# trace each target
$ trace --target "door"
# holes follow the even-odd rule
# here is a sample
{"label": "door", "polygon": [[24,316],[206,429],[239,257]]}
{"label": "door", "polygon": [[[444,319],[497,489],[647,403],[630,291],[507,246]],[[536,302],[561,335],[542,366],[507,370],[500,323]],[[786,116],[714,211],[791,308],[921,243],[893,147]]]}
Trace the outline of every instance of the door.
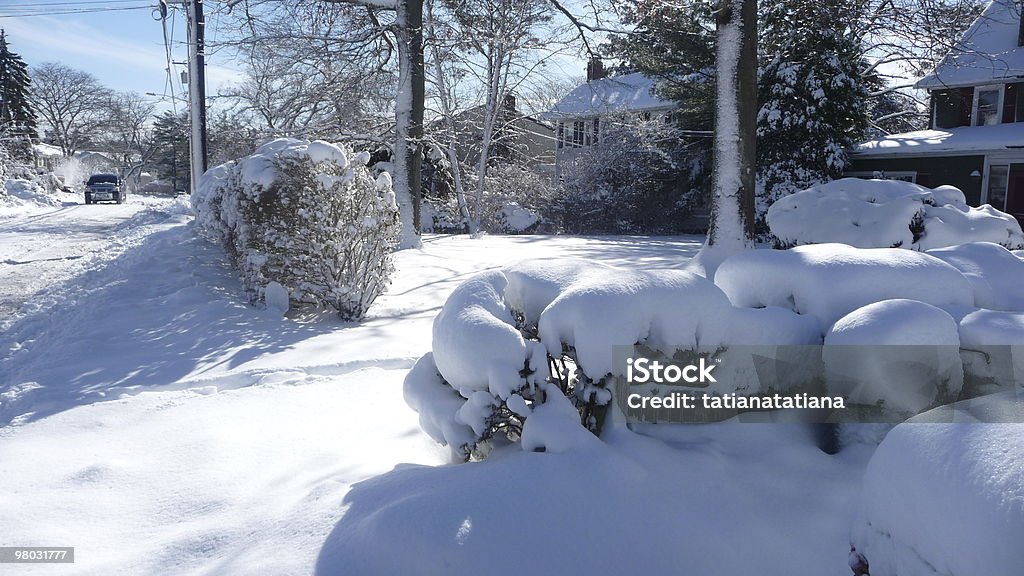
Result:
{"label": "door", "polygon": [[1024,226],[1024,164],[1011,164],[1010,167],[1006,195],[1006,212],[1015,216],[1022,226]]}

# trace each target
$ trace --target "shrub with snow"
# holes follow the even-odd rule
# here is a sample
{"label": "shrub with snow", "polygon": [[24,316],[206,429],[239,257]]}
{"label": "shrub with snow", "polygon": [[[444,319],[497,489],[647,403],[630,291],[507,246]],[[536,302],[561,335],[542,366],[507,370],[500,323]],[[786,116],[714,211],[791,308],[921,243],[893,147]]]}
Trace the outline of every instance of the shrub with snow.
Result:
{"label": "shrub with snow", "polygon": [[283,138],[264,144],[252,155],[211,169],[203,177],[192,199],[199,234],[225,245],[254,299],[262,299],[267,286],[275,282],[286,289],[293,307],[330,305],[345,319],[359,319],[387,285],[393,268],[390,256],[399,232],[398,211],[388,178],[383,175],[374,180],[365,165],[349,163],[349,152],[337,145],[321,141],[307,141]]}
{"label": "shrub with snow", "polygon": [[959,353],[958,323],[946,312],[934,306],[913,300],[893,299],[867,305],[848,314],[837,321],[825,336],[823,354],[827,389],[830,394],[842,396],[853,403],[911,416],[931,407],[956,400],[963,386],[964,374]]}
{"label": "shrub with snow", "polygon": [[977,208],[969,207],[962,192],[950,186],[929,189],[913,183],[890,180],[865,180],[854,178],[845,178],[816,186],[779,199],[768,209],[767,220],[774,241],[779,247],[824,243],[841,243],[860,248],[900,247],[909,249],[926,250],[973,242],[991,242],[1013,249],[1024,247],[1024,234],[1015,218],[988,205]]}
{"label": "shrub with snow", "polygon": [[865,305],[889,299],[903,298],[916,300],[937,306],[953,305],[972,306],[975,298],[971,285],[957,269],[937,258],[921,252],[887,248],[861,249],[842,244],[819,244],[796,247],[788,250],[754,250],[741,253],[726,259],[718,269],[714,279],[735,306],[755,308],[777,306],[817,318],[822,335],[840,318]]}
{"label": "shrub with snow", "polygon": [[[1024,407],[1018,395],[1006,393],[969,401],[970,408],[945,407],[921,415],[893,429],[874,453],[864,477],[860,507],[851,538],[855,553],[868,562],[871,575],[930,576],[1003,576],[1020,573],[1024,563],[1024,548],[1021,544],[1024,527],[1024,439],[1020,424],[1009,423],[973,425],[973,413],[989,411],[1020,414]],[[963,422],[945,424],[924,422]]]}
{"label": "shrub with snow", "polygon": [[987,242],[976,242],[938,249],[929,250],[928,254],[944,261],[958,269],[969,281],[974,292],[976,307],[993,310],[1024,311],[1024,263],[1011,252],[998,244]]}

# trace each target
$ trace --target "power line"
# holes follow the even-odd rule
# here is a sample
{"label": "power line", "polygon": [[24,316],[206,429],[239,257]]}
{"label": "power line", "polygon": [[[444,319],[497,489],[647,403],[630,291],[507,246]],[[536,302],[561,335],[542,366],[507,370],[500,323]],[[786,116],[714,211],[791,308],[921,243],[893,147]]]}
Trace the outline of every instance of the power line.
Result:
{"label": "power line", "polygon": [[74,14],[97,13],[102,12],[125,11],[131,10],[152,9],[152,5],[143,5],[132,7],[118,7],[98,8],[61,11],[39,12],[32,12],[8,14],[0,14],[0,18],[15,18],[37,16],[48,16]]}
{"label": "power line", "polygon": [[64,7],[68,8],[80,5],[111,4],[138,2],[139,0],[74,0],[66,2],[37,2],[10,4],[5,4],[3,8],[18,7],[32,7],[49,6]]}

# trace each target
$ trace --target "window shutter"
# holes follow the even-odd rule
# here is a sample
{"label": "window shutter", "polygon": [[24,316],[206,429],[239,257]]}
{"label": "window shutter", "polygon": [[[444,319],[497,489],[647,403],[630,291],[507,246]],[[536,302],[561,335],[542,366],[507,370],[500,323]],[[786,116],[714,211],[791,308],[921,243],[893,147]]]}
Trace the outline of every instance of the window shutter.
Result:
{"label": "window shutter", "polygon": [[1012,123],[1016,121],[1018,92],[1019,92],[1019,84],[1006,84],[1003,103],[1002,118],[1002,123]]}
{"label": "window shutter", "polygon": [[957,126],[970,126],[972,117],[974,93],[974,87],[960,88],[960,114]]}

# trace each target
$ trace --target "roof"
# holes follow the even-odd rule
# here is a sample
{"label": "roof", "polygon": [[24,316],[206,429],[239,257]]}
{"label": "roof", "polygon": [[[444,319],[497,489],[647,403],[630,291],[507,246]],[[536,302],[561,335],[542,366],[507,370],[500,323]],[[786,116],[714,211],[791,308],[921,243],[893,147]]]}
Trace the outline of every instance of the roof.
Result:
{"label": "roof", "polygon": [[37,143],[32,146],[34,153],[38,156],[44,157],[63,156],[62,150],[58,147],[43,143]]}
{"label": "roof", "polygon": [[1008,123],[991,126],[982,126],[962,127],[938,130],[929,130],[890,135],[883,138],[858,144],[854,149],[854,153],[861,157],[872,156],[946,154],[952,152],[981,152],[1011,149],[1024,149],[1024,123]]}
{"label": "roof", "polygon": [[640,73],[632,73],[623,75],[593,80],[579,86],[564,97],[549,111],[542,116],[548,120],[561,118],[596,116],[604,113],[620,111],[639,112],[672,109],[675,105],[672,101],[660,99],[654,95],[654,80]]}
{"label": "roof", "polygon": [[1022,7],[1014,0],[994,0],[968,29],[956,47],[940,61],[935,70],[917,83],[917,88],[934,89],[948,87],[982,85],[992,81],[1001,81],[1024,77],[1024,47],[1017,46]]}

